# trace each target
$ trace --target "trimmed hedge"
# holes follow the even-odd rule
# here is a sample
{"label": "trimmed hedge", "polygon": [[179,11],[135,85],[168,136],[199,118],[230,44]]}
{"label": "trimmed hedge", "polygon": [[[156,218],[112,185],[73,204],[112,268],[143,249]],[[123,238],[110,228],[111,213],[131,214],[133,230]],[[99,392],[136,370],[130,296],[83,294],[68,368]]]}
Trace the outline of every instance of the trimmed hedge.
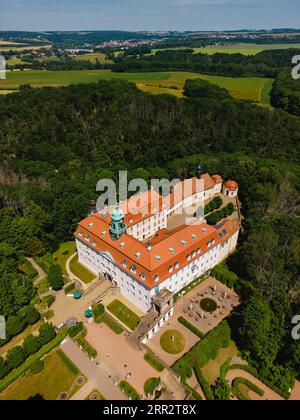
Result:
{"label": "trimmed hedge", "polygon": [[242,384],[246,386],[251,390],[257,394],[262,397],[264,396],[264,391],[260,388],[248,380],[244,378],[239,377],[234,379],[233,384],[233,392],[236,397],[241,400],[250,400],[249,396],[244,395],[242,391],[240,390],[239,385]]}
{"label": "trimmed hedge", "polygon": [[186,319],[184,317],[180,316],[178,319],[179,324],[180,323],[188,329],[193,333],[200,338],[204,338],[205,336],[205,334],[203,333],[196,327],[192,324]]}
{"label": "trimmed hedge", "polygon": [[227,348],[230,344],[231,336],[231,332],[227,321],[223,321],[221,324],[211,331],[200,341],[187,353],[173,365],[173,369],[181,378],[181,380],[185,382],[188,377],[189,379],[192,375],[192,370],[196,367],[200,369],[205,365],[212,359],[216,358],[220,349],[223,348]]}
{"label": "trimmed hedge", "polygon": [[214,400],[214,396],[211,388],[209,383],[205,377],[204,376],[200,368],[196,366],[195,365],[194,371],[198,381],[200,385],[207,400]]}
{"label": "trimmed hedge", "polygon": [[134,400],[140,400],[141,398],[139,394],[127,381],[124,380],[119,383],[119,386],[122,391],[129,399]]}
{"label": "trimmed hedge", "polygon": [[76,343],[80,346],[82,347],[82,351],[86,353],[90,358],[95,359],[97,356],[97,352],[84,337],[84,334],[80,334],[76,339]]}
{"label": "trimmed hedge", "polygon": [[235,273],[229,270],[225,267],[221,265],[216,265],[211,271],[211,275],[221,282],[226,285],[230,288],[233,289],[236,284],[238,277]]}
{"label": "trimmed hedge", "polygon": [[258,373],[255,368],[252,367],[252,366],[240,364],[236,364],[229,366],[228,370],[243,370],[255,377],[255,378],[259,380],[272,390],[283,398],[287,400],[290,398],[290,394],[287,392],[283,391],[273,384],[267,379],[258,374]]}
{"label": "trimmed hedge", "polygon": [[94,318],[96,319],[102,315],[104,314],[105,310],[105,308],[103,304],[97,304],[99,305],[95,305],[91,308],[93,309]]}
{"label": "trimmed hedge", "polygon": [[82,322],[80,322],[73,326],[68,329],[68,333],[71,338],[75,338],[78,334],[82,332],[84,327]]}
{"label": "trimmed hedge", "polygon": [[70,283],[72,284],[67,285],[64,289],[65,294],[69,294],[71,292],[75,289],[75,283]]}
{"label": "trimmed hedge", "polygon": [[165,368],[164,364],[158,359],[155,355],[148,351],[144,356],[144,360],[151,366],[156,370],[159,372],[162,372]]}
{"label": "trimmed hedge", "polygon": [[221,379],[225,379],[227,373],[230,367],[232,360],[232,358],[229,358],[221,365],[220,370],[220,377]]}
{"label": "trimmed hedge", "polygon": [[27,371],[35,360],[39,360],[40,359],[56,347],[66,338],[67,332],[65,328],[62,328],[53,340],[41,348],[35,355],[31,356],[20,366],[5,377],[0,383],[0,393]]}

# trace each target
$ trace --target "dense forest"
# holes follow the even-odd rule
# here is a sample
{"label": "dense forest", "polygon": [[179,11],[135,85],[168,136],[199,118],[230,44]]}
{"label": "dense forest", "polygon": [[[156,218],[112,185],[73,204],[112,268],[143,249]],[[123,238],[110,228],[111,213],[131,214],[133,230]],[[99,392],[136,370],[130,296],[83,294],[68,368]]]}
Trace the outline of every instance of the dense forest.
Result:
{"label": "dense forest", "polygon": [[273,88],[271,95],[271,103],[274,107],[281,108],[290,113],[294,115],[300,116],[300,80],[294,80],[291,76],[291,72],[288,70],[284,70],[279,72],[275,82]]}
{"label": "dense forest", "polygon": [[121,72],[128,71],[166,71],[171,70],[194,71],[206,74],[212,74],[224,76],[239,77],[276,77],[278,69],[282,67],[290,67],[293,55],[300,54],[300,49],[292,49],[272,50],[266,50],[252,56],[237,54],[218,53],[211,55],[200,53],[193,53],[193,49],[179,50],[171,50],[159,51],[152,55],[135,56],[131,57],[126,55],[118,56],[115,60],[115,65],[112,70]]}
{"label": "dense forest", "polygon": [[[185,177],[193,175],[195,164],[200,161],[205,170],[238,180],[245,219],[237,253],[230,258],[227,266],[238,275],[237,289],[244,301],[230,321],[240,350],[253,366],[259,369],[266,378],[283,390],[289,388],[293,374],[300,377],[300,343],[291,339],[291,317],[300,313],[300,225],[299,212],[300,160],[300,120],[282,111],[269,111],[246,102],[234,100],[226,91],[206,82],[188,81],[185,88],[186,97],[181,99],[168,95],[153,95],[141,92],[132,84],[116,80],[110,82],[102,81],[96,84],[71,86],[63,88],[28,89],[0,98],[0,157],[0,235],[1,241],[0,258],[0,311],[15,316],[30,302],[34,293],[29,278],[21,295],[18,286],[24,278],[19,271],[19,261],[25,255],[40,255],[47,251],[56,249],[59,243],[71,239],[77,222],[87,214],[90,200],[96,198],[95,187],[98,180],[104,177],[116,179],[119,170],[129,170],[129,179],[139,177],[149,180],[153,177]],[[7,294],[18,294],[18,303],[7,307]],[[11,291],[12,283],[17,286]]]}

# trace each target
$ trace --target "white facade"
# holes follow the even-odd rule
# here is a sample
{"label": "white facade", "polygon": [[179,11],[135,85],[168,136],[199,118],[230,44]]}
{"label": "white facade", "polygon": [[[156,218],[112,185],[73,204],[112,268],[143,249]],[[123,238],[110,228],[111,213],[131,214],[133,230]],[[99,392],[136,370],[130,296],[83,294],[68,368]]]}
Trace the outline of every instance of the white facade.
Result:
{"label": "white facade", "polygon": [[238,231],[223,244],[219,243],[204,254],[202,255],[191,257],[191,262],[174,273],[170,273],[170,277],[155,287],[150,289],[124,271],[115,263],[111,254],[104,252],[99,252],[80,240],[76,239],[79,262],[97,275],[105,276],[111,280],[116,286],[120,288],[121,294],[129,300],[140,309],[145,312],[149,311],[152,306],[152,297],[156,295],[159,291],[165,288],[174,293],[176,293],[202,275],[224,260],[229,254],[233,252],[236,246],[238,238]]}

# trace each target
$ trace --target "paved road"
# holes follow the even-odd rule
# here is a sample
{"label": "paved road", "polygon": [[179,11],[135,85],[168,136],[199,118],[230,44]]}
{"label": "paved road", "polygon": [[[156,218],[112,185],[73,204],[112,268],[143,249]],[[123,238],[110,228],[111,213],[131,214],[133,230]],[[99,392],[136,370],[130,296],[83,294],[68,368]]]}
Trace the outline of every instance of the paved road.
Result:
{"label": "paved road", "polygon": [[103,366],[97,367],[95,363],[90,360],[71,339],[66,339],[61,345],[60,347],[88,379],[88,383],[79,390],[72,398],[75,400],[84,400],[92,390],[96,389],[108,400],[126,400],[125,396],[118,387],[114,385],[113,379],[108,377],[108,373]]}

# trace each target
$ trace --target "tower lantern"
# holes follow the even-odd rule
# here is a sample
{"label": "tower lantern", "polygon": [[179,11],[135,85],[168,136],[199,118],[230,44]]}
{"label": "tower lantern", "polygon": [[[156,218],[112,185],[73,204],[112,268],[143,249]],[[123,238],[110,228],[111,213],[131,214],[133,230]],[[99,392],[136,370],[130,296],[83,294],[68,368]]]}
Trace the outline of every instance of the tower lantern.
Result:
{"label": "tower lantern", "polygon": [[118,240],[125,233],[127,228],[124,222],[124,217],[125,217],[123,212],[119,207],[119,206],[118,202],[117,202],[113,211],[112,212],[111,216],[110,233],[112,239],[114,240]]}
{"label": "tower lantern", "polygon": [[202,172],[202,168],[200,164],[199,163],[195,165],[195,171],[197,179],[201,179]]}

